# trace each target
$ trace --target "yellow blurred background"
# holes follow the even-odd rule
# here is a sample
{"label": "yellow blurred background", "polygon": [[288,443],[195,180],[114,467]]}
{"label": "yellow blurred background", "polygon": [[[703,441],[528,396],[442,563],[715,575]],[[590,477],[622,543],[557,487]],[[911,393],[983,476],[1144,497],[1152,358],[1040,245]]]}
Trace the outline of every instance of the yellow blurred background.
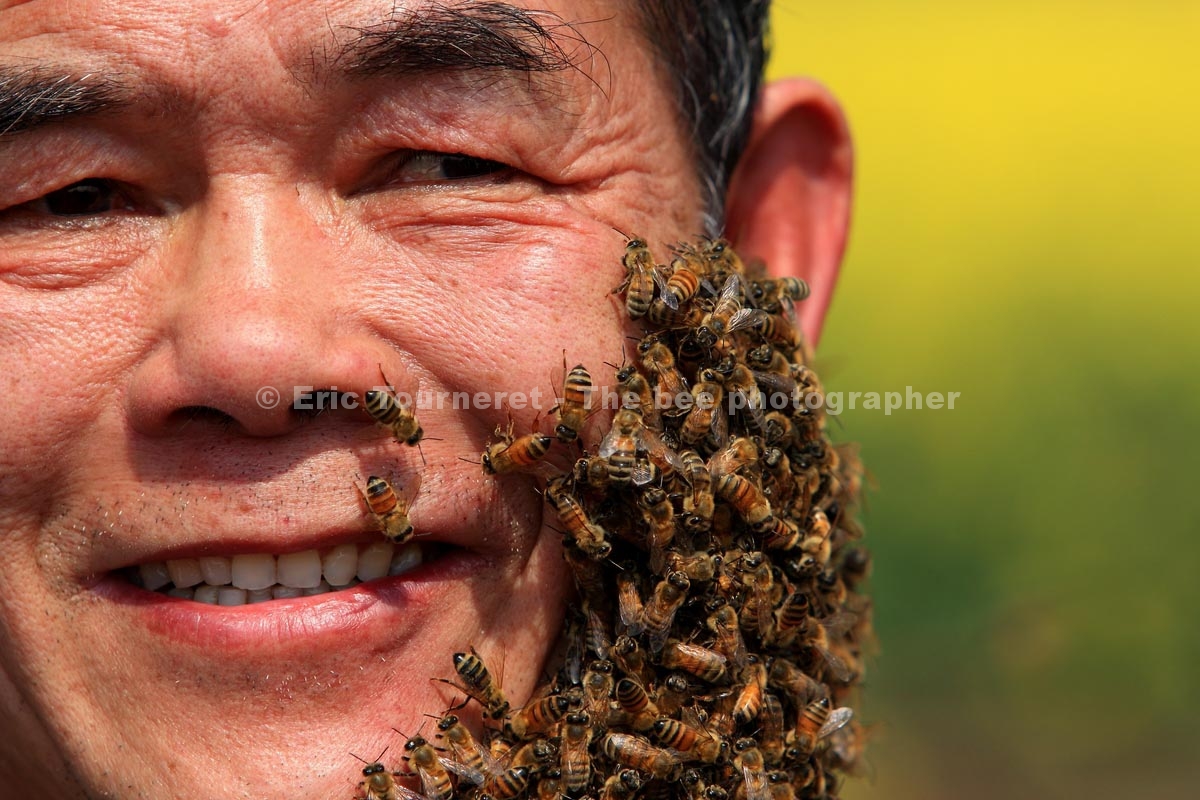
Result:
{"label": "yellow blurred background", "polygon": [[836,437],[857,441],[876,482],[864,518],[876,562],[873,583],[881,654],[872,662],[861,717],[873,725],[869,775],[847,782],[841,797],[853,800],[1190,797],[1200,785],[1200,579],[1200,456],[1200,222],[1200,2],[980,2],[775,0],[772,76],[813,75],[831,88],[847,109],[858,147],[856,208],[846,268],[818,356],[828,391],[961,391],[955,411],[844,411]]}

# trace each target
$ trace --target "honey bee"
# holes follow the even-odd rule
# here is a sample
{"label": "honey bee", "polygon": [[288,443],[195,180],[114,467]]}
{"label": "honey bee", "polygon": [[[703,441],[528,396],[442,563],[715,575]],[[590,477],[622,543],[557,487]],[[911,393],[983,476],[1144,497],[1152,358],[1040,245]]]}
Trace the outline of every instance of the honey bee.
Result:
{"label": "honey bee", "polygon": [[787,771],[774,770],[766,774],[768,788],[771,800],[794,800],[796,796],[792,781],[791,776]]}
{"label": "honey bee", "polygon": [[796,430],[791,420],[783,413],[776,411],[765,414],[764,429],[765,437],[768,444],[785,449],[793,445],[796,441]]}
{"label": "honey bee", "polygon": [[608,632],[613,628],[606,604],[595,608],[585,600],[584,605],[584,611],[586,623],[584,633],[584,641],[587,649],[591,651],[598,659],[606,658],[613,645]]}
{"label": "honey bee", "polygon": [[662,665],[669,669],[680,669],[710,683],[718,683],[723,681],[726,675],[726,658],[721,653],[696,645],[669,640],[663,649],[661,660]]}
{"label": "honey bee", "polygon": [[369,476],[366,491],[359,490],[378,527],[387,539],[397,544],[403,544],[413,539],[413,528],[408,517],[408,503],[396,494],[391,485],[385,479],[375,476]]}
{"label": "honey bee", "polygon": [[741,259],[727,240],[723,239],[717,239],[705,242],[700,249],[702,256],[707,259],[713,272],[720,273],[730,273],[741,275],[745,273],[746,269]]}
{"label": "honey bee", "polygon": [[607,602],[606,598],[607,590],[602,572],[598,569],[596,563],[585,553],[569,542],[565,542],[563,550],[564,560],[567,562],[580,595],[589,607],[595,609],[602,608]]}
{"label": "honey bee", "polygon": [[789,520],[779,517],[775,517],[771,528],[764,533],[763,545],[766,549],[788,551],[795,549],[801,543],[801,533],[798,527]]}
{"label": "honey bee", "polygon": [[473,651],[469,653],[454,653],[453,658],[454,669],[467,686],[461,688],[482,704],[493,719],[501,719],[509,713],[510,706],[502,691],[479,656]]}
{"label": "honey bee", "polygon": [[417,735],[407,741],[404,747],[409,766],[415,769],[421,781],[423,794],[431,800],[452,800],[455,790],[449,771],[432,746],[421,736]]}
{"label": "honey bee", "polygon": [[756,656],[750,656],[746,667],[742,670],[741,679],[744,683],[737,697],[733,710],[733,716],[739,724],[745,725],[757,718],[763,706],[764,697],[767,681],[767,672],[765,667]]}
{"label": "honey bee", "polygon": [[706,313],[698,304],[690,304],[678,309],[673,309],[660,297],[652,302],[646,318],[652,325],[661,328],[676,328],[691,329],[697,327],[702,321]]}
{"label": "honey bee", "polygon": [[528,470],[538,463],[547,453],[553,440],[550,436],[535,431],[514,440],[511,436],[511,423],[506,434],[497,427],[496,434],[501,437],[500,441],[489,444],[483,453],[482,464],[485,471],[490,474],[503,474],[518,470]]}
{"label": "honey bee", "polygon": [[632,569],[625,569],[617,574],[616,581],[619,616],[630,636],[638,636],[642,630],[642,621],[643,606],[634,574]]}
{"label": "honey bee", "polygon": [[531,701],[525,706],[507,718],[505,722],[505,731],[519,739],[525,738],[528,734],[547,732],[561,719],[566,715],[569,705],[567,698],[561,695],[551,695],[538,700]]}
{"label": "honey bee", "polygon": [[388,772],[380,761],[375,761],[367,764],[362,770],[364,780],[359,783],[364,791],[366,800],[399,800],[398,788],[392,773]]}
{"label": "honey bee", "polygon": [[791,322],[780,314],[771,314],[764,312],[758,312],[752,324],[759,335],[773,343],[795,348],[801,344],[801,336],[799,332]]}
{"label": "honey bee", "polygon": [[706,763],[713,763],[727,751],[728,747],[724,739],[707,731],[668,717],[661,717],[652,725],[655,735],[663,745],[682,754]]}
{"label": "honey bee", "polygon": [[688,556],[672,551],[667,555],[667,563],[670,571],[683,572],[691,582],[709,582],[716,576],[716,571],[722,562],[721,557],[702,551],[697,551]]}
{"label": "honey bee", "polygon": [[668,409],[665,413],[669,416],[678,416],[686,412],[688,389],[685,379],[675,363],[675,359],[670,349],[656,333],[644,338],[640,341],[637,349],[644,367],[656,380],[659,394],[667,396],[661,401],[656,401],[656,406],[662,406]]}
{"label": "honey bee", "polygon": [[741,633],[736,610],[730,605],[726,603],[719,607],[707,618],[706,624],[716,637],[712,647],[728,661],[740,669],[746,664],[748,658],[744,641]]}
{"label": "honey bee", "polygon": [[804,280],[794,277],[785,277],[776,279],[768,279],[756,282],[754,297],[755,304],[760,308],[772,313],[781,313],[790,314],[794,303],[804,301],[810,294],[810,287]]}
{"label": "honey bee", "polygon": [[601,742],[601,750],[609,759],[662,780],[671,780],[681,763],[678,757],[666,750],[654,746],[640,736],[623,733],[608,733]]}
{"label": "honey bee", "polygon": [[594,560],[604,560],[611,552],[611,545],[607,540],[605,530],[592,521],[577,498],[567,492],[565,479],[561,476],[548,482],[545,492],[547,499],[557,512],[560,520],[578,548]]}
{"label": "honey bee", "polygon": [[499,770],[499,765],[485,749],[478,743],[455,714],[446,714],[437,722],[438,736],[446,741],[457,762],[480,774],[496,774]]}
{"label": "honey bee", "polygon": [[853,710],[845,707],[834,709],[828,697],[822,697],[806,705],[797,723],[794,745],[805,756],[811,755],[815,750],[819,741],[846,725],[853,716]]}
{"label": "honey bee", "polygon": [[614,687],[613,664],[606,659],[591,661],[584,677],[583,684],[585,699],[585,706],[590,718],[598,725],[606,726]]}
{"label": "honey bee", "polygon": [[628,800],[642,787],[642,780],[640,775],[636,770],[624,769],[606,779],[600,794],[600,800]]}
{"label": "honey bee", "polygon": [[719,340],[731,333],[750,327],[756,321],[758,312],[743,307],[741,292],[741,283],[737,274],[731,274],[725,280],[713,308],[704,318],[694,334],[701,346],[712,349]]}
{"label": "honey bee", "polygon": [[708,463],[708,469],[714,479],[719,479],[725,475],[732,474],[757,463],[759,456],[758,446],[748,437],[734,437],[723,449],[712,456]]}
{"label": "honey bee", "polygon": [[634,473],[637,463],[638,435],[642,425],[642,418],[636,410],[622,407],[614,416],[610,431],[601,443],[599,452],[600,456],[608,460],[608,478],[611,485],[618,486],[628,486],[634,479]]}
{"label": "honey bee", "polygon": [[809,615],[797,630],[800,641],[817,653],[827,668],[829,677],[836,681],[844,683],[849,681],[854,673],[850,666],[831,649],[831,639],[839,636],[852,627],[857,620],[857,616],[849,612],[839,612],[821,620]]}
{"label": "honey bee", "polygon": [[739,786],[735,797],[747,800],[770,800],[770,793],[765,770],[765,761],[762,754],[753,738],[746,737],[738,740],[734,745],[735,759],[735,766],[741,770],[744,781]]}
{"label": "honey bee", "polygon": [[747,429],[755,435],[761,433],[764,424],[766,399],[752,371],[744,364],[738,363],[733,365],[724,379],[725,388],[729,396],[739,398],[735,405],[742,410]]}
{"label": "honey bee", "polygon": [[380,425],[390,430],[397,441],[412,446],[418,445],[423,436],[423,431],[410,405],[399,401],[392,392],[383,390],[368,390],[364,395],[364,407],[368,414]]}
{"label": "honey bee", "polygon": [[764,693],[759,719],[761,720],[759,728],[759,748],[763,755],[765,763],[770,766],[777,766],[782,762],[785,745],[784,733],[785,719],[783,706],[778,697],[773,694]]}
{"label": "honey bee", "polygon": [[567,375],[564,382],[563,397],[557,408],[557,424],[555,428],[555,434],[560,441],[567,443],[575,441],[578,437],[590,410],[590,396],[593,386],[590,374],[582,364],[577,364]]}
{"label": "honey bee", "polygon": [[783,658],[774,658],[768,666],[768,683],[781,689],[788,695],[795,707],[803,708],[823,691],[821,684],[812,677],[798,668],[787,659]]}
{"label": "honey bee", "polygon": [[691,492],[684,495],[683,502],[683,509],[686,515],[683,523],[685,530],[694,535],[703,532],[710,526],[714,511],[713,479],[702,457],[695,450],[685,450],[679,453],[683,466],[681,471],[691,487]]}
{"label": "honey bee", "polygon": [[850,590],[855,591],[869,577],[871,563],[870,556],[867,550],[861,547],[855,547],[847,550],[842,558],[841,574],[843,579]]}
{"label": "honey bee", "polygon": [[633,237],[628,240],[623,258],[626,275],[622,283],[612,290],[613,295],[626,291],[626,310],[631,318],[636,319],[645,315],[653,298],[655,287],[662,279],[652,254],[645,240],[639,237]]}
{"label": "honey bee", "polygon": [[747,479],[737,474],[729,473],[715,479],[715,494],[730,504],[753,530],[762,533],[770,529],[773,523],[773,517],[770,504],[757,486]]}
{"label": "honey bee", "polygon": [[576,712],[566,716],[562,727],[560,757],[560,761],[563,783],[568,792],[575,793],[583,791],[588,786],[591,776],[591,767],[589,747],[592,734],[591,717],[585,712]]}
{"label": "honey bee", "polygon": [[801,552],[812,558],[815,571],[823,570],[828,563],[831,553],[831,543],[830,539],[831,527],[829,520],[825,513],[819,509],[815,509],[812,514],[812,519],[808,534],[800,543]]}
{"label": "honey bee", "polygon": [[628,634],[617,637],[609,653],[609,658],[621,671],[646,685],[648,682],[656,680],[655,675],[644,653],[634,638]]}
{"label": "honey bee", "polygon": [[786,647],[791,644],[807,621],[810,605],[808,597],[802,593],[792,592],[783,602],[775,612],[774,634],[771,638],[774,645],[782,647]]}
{"label": "honey bee", "polygon": [[602,457],[592,456],[585,456],[577,460],[573,472],[573,479],[576,485],[585,484],[594,489],[602,489],[608,486],[610,482],[610,471],[608,461]]}
{"label": "honey bee", "polygon": [[774,607],[782,590],[774,577],[774,566],[761,550],[746,554],[743,558],[743,582],[751,594],[751,599],[745,607],[757,624],[757,629],[761,638],[766,641],[772,629]]}
{"label": "honey bee", "polygon": [[[654,394],[649,382],[633,365],[628,365],[619,369],[616,375],[618,393],[623,408],[634,408],[640,410],[644,423],[650,425],[652,420],[657,421]],[[660,428],[662,423],[658,422],[651,427]]]}
{"label": "honey bee", "polygon": [[765,343],[757,347],[753,348],[747,352],[746,361],[747,365],[757,373],[759,372],[783,376],[790,375],[790,366],[786,357],[769,343]]}
{"label": "honey bee", "polygon": [[796,485],[791,469],[790,461],[783,449],[776,447],[767,447],[762,453],[761,461],[764,467],[764,493],[775,507],[785,508],[789,507],[796,490]]}
{"label": "honey bee", "polygon": [[718,381],[717,373],[709,368],[700,371],[697,382],[692,388],[693,407],[685,419],[680,432],[681,440],[688,445],[693,445],[705,437],[718,419],[725,419],[724,411],[721,406],[723,398],[723,387]]}
{"label": "honey bee", "polygon": [[657,487],[650,487],[637,499],[650,532],[649,539],[651,555],[651,568],[655,571],[661,571],[666,549],[675,536],[675,518],[673,506],[666,492]]}
{"label": "honey bee", "polygon": [[509,768],[524,767],[529,769],[532,774],[540,772],[553,762],[557,755],[557,751],[553,744],[547,739],[536,739],[522,746],[513,753],[508,763]]}
{"label": "honey bee", "polygon": [[482,796],[490,797],[494,800],[511,800],[525,791],[529,784],[532,770],[525,766],[516,766],[500,772],[486,781],[482,788]]}
{"label": "honey bee", "polygon": [[658,583],[649,601],[644,605],[641,620],[643,629],[648,635],[650,653],[657,653],[663,649],[675,615],[686,599],[690,586],[690,581],[683,572],[673,572],[668,575],[666,579]]}
{"label": "honey bee", "polygon": [[536,792],[538,800],[560,800],[565,796],[562,791],[563,787],[561,770],[557,767],[550,767],[545,770],[537,783]]}
{"label": "honey bee", "polygon": [[371,763],[353,753],[349,754],[366,766],[361,771],[364,779],[357,784],[364,792],[366,800],[400,800],[402,790],[406,791],[395,782],[394,777],[397,773],[388,772],[381,761],[386,749]]}
{"label": "honey bee", "polygon": [[687,259],[678,256],[671,261],[672,273],[665,286],[664,290],[661,294],[661,298],[666,306],[672,310],[677,310],[696,295],[700,287],[700,277],[692,267]]}
{"label": "honey bee", "polygon": [[629,677],[624,677],[616,684],[616,699],[618,704],[627,717],[628,725],[636,731],[645,732],[651,728],[659,715],[659,710],[656,704],[652,701],[642,685]]}
{"label": "honey bee", "polygon": [[685,703],[693,700],[693,687],[685,673],[677,672],[668,675],[657,688],[654,698],[662,716],[671,716],[678,712]]}

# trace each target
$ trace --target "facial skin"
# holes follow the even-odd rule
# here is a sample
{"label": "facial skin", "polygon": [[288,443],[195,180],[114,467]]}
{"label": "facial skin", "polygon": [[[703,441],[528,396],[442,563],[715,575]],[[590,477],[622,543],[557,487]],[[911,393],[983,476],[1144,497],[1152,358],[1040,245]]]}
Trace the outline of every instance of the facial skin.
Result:
{"label": "facial skin", "polygon": [[[538,682],[570,588],[556,533],[529,476],[486,476],[472,464],[511,409],[424,409],[422,452],[396,443],[359,408],[305,416],[287,408],[296,385],[362,393],[388,379],[399,391],[542,392],[541,410],[511,410],[515,433],[547,429],[564,353],[610,385],[626,331],[608,292],[621,281],[622,230],[643,235],[658,249],[699,232],[702,195],[666,87],[623,5],[558,1],[531,4],[575,23],[597,53],[569,41],[577,67],[533,75],[477,70],[346,76],[339,56],[361,31],[425,5],[387,2],[33,2],[0,4],[0,66],[74,76],[115,74],[128,86],[131,105],[0,137],[0,346],[6,406],[0,422],[0,726],[0,785],[60,797],[350,797],[360,766],[349,753],[397,764],[403,739],[456,694],[430,678],[452,676],[451,654],[474,645],[519,704]],[[849,161],[844,125],[831,102],[808,83],[768,96],[747,163],[774,157],[772,190],[750,166],[734,180],[748,199],[731,201],[730,214],[753,252],[784,271],[833,279],[844,233]],[[180,557],[293,552],[378,539],[357,492],[371,473],[406,487],[420,541],[445,552],[413,573],[330,594],[230,608],[198,604],[136,589],[117,573],[128,566]],[[781,236],[756,198],[788,191],[797,232]],[[803,163],[770,150],[775,138],[810,143],[824,158]],[[85,214],[58,190],[89,178],[97,204]],[[830,290],[822,289],[804,324],[815,336]],[[262,386],[277,390],[285,402],[265,410],[255,400]],[[500,165],[465,164],[445,157],[459,152]]]}

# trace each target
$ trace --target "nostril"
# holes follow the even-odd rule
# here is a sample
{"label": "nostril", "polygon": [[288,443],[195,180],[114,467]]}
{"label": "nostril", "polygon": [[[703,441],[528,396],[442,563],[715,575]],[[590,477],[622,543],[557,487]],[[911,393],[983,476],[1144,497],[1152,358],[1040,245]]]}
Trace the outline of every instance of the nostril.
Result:
{"label": "nostril", "polygon": [[224,428],[228,428],[238,425],[237,420],[231,415],[216,408],[200,405],[182,407],[169,414],[168,422],[179,427],[200,424],[207,424],[214,425]]}

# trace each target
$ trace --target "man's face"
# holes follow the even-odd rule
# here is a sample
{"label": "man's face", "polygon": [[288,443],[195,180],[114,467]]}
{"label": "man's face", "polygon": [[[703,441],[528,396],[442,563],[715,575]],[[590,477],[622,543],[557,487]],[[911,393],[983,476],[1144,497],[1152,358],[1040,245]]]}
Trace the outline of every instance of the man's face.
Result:
{"label": "man's face", "polygon": [[[0,781],[13,788],[57,783],[56,794],[104,797],[333,797],[352,794],[358,754],[372,760],[386,744],[398,760],[401,736],[463,695],[429,679],[452,676],[451,654],[475,646],[519,704],[536,684],[558,625],[569,579],[531,477],[485,475],[477,462],[496,425],[545,429],[563,361],[588,364],[598,382],[611,384],[624,332],[609,292],[622,278],[620,229],[662,243],[698,233],[701,199],[671,102],[625,6],[548,0],[514,4],[551,10],[532,17],[558,38],[543,42],[519,19],[431,11],[425,3],[365,0],[208,2],[0,2],[0,74],[48,91],[59,77],[104,91],[103,113],[10,117],[0,141],[0,353],[6,409],[0,416],[0,621]],[[425,563],[410,572],[339,591],[233,607],[198,603],[135,587],[126,568],[205,556],[212,571],[242,555],[280,556],[381,541],[358,493],[368,475],[383,475],[406,492]],[[473,408],[422,408],[422,451],[396,443],[360,409],[300,414],[289,409],[296,386],[358,393],[384,383],[400,391],[469,392]],[[496,392],[541,392],[539,408],[494,407]],[[503,36],[515,37],[542,70],[518,72]],[[472,18],[504,36],[469,35]],[[474,408],[475,393],[490,394],[493,408]],[[88,91],[64,104],[89,104]]]}

